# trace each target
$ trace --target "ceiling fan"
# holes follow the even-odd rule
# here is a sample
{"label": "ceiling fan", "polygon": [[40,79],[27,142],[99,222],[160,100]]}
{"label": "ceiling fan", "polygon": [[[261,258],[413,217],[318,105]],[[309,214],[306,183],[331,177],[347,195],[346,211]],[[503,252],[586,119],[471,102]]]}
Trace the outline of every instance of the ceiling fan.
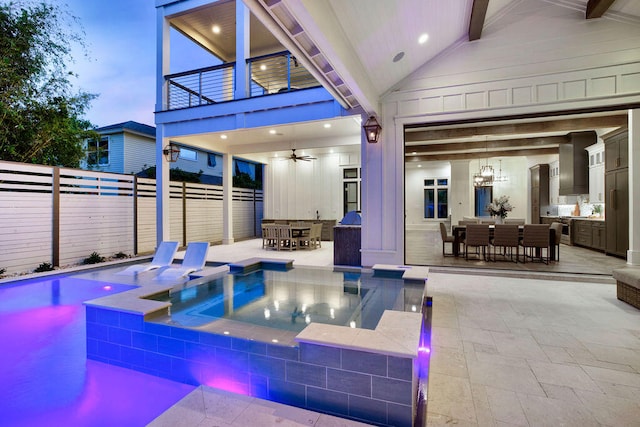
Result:
{"label": "ceiling fan", "polygon": [[297,160],[306,161],[314,160],[317,158],[307,155],[297,155],[296,153],[296,149],[292,149],[292,154],[287,158],[295,162],[299,161]]}

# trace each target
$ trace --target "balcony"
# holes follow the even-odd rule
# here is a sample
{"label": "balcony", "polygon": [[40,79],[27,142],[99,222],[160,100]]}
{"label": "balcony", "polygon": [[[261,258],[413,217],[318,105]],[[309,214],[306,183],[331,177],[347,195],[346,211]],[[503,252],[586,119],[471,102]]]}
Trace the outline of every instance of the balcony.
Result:
{"label": "balcony", "polygon": [[[174,110],[237,100],[235,96],[235,87],[236,63],[233,62],[165,76],[167,83],[167,101],[166,110]],[[247,75],[250,76],[249,90],[244,98],[250,98],[281,93],[296,90],[319,87],[321,85],[296,58],[287,51],[253,58],[247,59]]]}

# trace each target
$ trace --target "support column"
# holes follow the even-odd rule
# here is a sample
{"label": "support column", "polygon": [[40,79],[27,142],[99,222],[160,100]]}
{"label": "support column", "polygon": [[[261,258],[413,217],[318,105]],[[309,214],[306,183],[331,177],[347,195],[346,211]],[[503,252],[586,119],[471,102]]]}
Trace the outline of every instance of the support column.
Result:
{"label": "support column", "polygon": [[170,221],[169,214],[170,194],[169,163],[166,159],[162,151],[164,146],[169,144],[169,140],[164,138],[164,125],[158,125],[156,128],[156,234],[157,238],[156,247],[161,241],[170,240]]}
{"label": "support column", "polygon": [[[164,125],[156,122],[156,236],[156,247],[162,241],[170,239],[169,206],[169,163],[166,161],[162,152],[164,146],[168,144],[169,140],[164,138]],[[169,22],[164,18],[164,8],[158,8],[157,13],[156,22],[157,34],[161,34],[161,38],[157,39],[156,52],[156,111],[163,111],[167,109],[167,95],[166,84],[164,76],[169,74],[170,31]]]}
{"label": "support column", "polygon": [[473,209],[473,189],[471,185],[470,166],[470,160],[456,160],[450,162],[451,166],[450,187],[449,204],[451,220],[451,225],[455,225],[466,216],[472,215]]}
{"label": "support column", "polygon": [[233,155],[224,152],[223,157],[223,244],[234,244],[233,231]]}
{"label": "support column", "polygon": [[246,98],[249,96],[249,86],[248,69],[246,61],[250,54],[250,11],[242,1],[236,1],[236,48],[235,87],[234,100]]}
{"label": "support column", "polygon": [[628,146],[629,168],[629,218],[629,248],[627,252],[627,264],[636,266],[640,266],[640,207],[633,202],[640,200],[640,109],[628,110],[628,122],[629,136]]}

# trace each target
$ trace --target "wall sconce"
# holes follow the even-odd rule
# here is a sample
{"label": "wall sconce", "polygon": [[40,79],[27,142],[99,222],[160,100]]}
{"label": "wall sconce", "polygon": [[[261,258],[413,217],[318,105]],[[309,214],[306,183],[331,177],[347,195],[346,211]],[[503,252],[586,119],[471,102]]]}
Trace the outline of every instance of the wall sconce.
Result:
{"label": "wall sconce", "polygon": [[374,116],[370,116],[363,126],[366,136],[368,143],[377,143],[381,132],[382,128]]}
{"label": "wall sconce", "polygon": [[180,154],[180,148],[174,145],[170,144],[169,144],[163,148],[163,153],[167,161],[168,162],[173,163],[177,161]]}

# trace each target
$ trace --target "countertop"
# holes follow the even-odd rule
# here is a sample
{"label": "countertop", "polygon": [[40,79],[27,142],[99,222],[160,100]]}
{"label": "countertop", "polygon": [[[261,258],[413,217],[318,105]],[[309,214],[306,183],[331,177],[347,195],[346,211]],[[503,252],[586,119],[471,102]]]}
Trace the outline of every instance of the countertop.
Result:
{"label": "countertop", "polygon": [[605,217],[589,216],[570,216],[548,215],[541,215],[541,218],[549,218],[558,219],[562,218],[576,220],[597,221],[605,221]]}

